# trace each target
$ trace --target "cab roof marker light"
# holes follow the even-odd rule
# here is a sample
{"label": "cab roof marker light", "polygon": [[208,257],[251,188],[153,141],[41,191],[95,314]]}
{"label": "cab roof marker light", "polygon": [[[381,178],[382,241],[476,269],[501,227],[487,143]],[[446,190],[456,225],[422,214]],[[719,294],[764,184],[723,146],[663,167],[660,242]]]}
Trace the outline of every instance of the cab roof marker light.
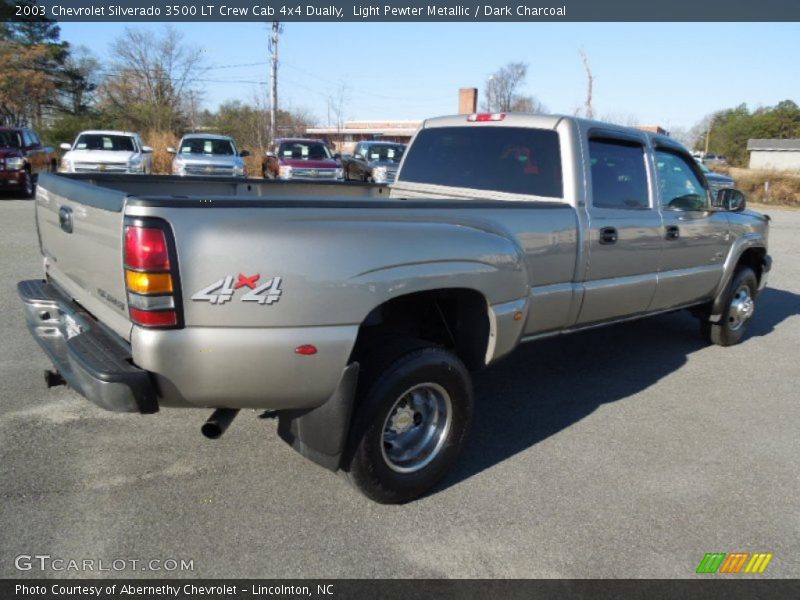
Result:
{"label": "cab roof marker light", "polygon": [[497,121],[501,121],[505,119],[507,113],[475,113],[468,115],[467,122],[478,122]]}

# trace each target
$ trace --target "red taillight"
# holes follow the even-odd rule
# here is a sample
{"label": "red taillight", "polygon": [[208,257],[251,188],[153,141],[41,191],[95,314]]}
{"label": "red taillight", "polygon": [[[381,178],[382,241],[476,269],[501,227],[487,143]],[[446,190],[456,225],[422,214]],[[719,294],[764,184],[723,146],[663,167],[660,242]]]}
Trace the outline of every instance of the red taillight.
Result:
{"label": "red taillight", "polygon": [[129,307],[130,315],[133,322],[139,325],[160,327],[177,325],[177,315],[174,310],[162,311],[148,311]]}
{"label": "red taillight", "polygon": [[170,269],[169,253],[165,233],[161,229],[132,226],[127,226],[125,234],[125,263],[129,268],[153,271],[166,271]]}
{"label": "red taillight", "polygon": [[170,258],[174,242],[168,225],[159,219],[142,219],[130,218],[126,223],[124,231],[124,249],[125,281],[130,319],[135,324],[143,327],[166,328],[183,327],[177,266]]}
{"label": "red taillight", "polygon": [[497,121],[501,121],[505,119],[506,115],[505,113],[476,113],[468,115],[467,120],[470,122],[478,122]]}

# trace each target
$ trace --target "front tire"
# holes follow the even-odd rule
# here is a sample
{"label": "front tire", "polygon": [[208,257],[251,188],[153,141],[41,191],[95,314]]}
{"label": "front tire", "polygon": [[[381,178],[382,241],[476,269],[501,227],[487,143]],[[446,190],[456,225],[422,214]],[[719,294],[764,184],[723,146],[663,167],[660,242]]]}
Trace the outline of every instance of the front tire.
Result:
{"label": "front tire", "polygon": [[725,308],[719,321],[715,323],[702,321],[702,333],[711,343],[722,346],[731,346],[740,342],[745,335],[755,309],[755,300],[758,288],[758,280],[753,270],[748,267],[740,267],[736,271],[725,293],[723,304]]}
{"label": "front tire", "polygon": [[29,170],[25,170],[24,173],[23,182],[21,188],[23,197],[27,199],[33,198],[35,194],[36,186],[32,175]]}
{"label": "front tire", "polygon": [[452,352],[436,347],[428,346],[399,355],[365,385],[365,394],[360,390],[354,423],[350,435],[348,449],[343,468],[351,482],[367,497],[381,504],[400,504],[419,498],[439,482],[453,465],[462,447],[472,418],[473,398],[470,376],[464,365]]}

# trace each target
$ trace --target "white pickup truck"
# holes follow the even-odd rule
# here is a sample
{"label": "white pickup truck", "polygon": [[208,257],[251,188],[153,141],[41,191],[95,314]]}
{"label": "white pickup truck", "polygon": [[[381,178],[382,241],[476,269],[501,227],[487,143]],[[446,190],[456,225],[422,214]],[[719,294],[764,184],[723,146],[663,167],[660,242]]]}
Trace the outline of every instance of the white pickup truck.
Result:
{"label": "white pickup truck", "polygon": [[745,209],[742,193],[726,188],[713,197],[698,165],[681,145],[668,137],[577,118],[515,114],[475,114],[426,120],[405,154],[394,185],[132,176],[43,175],[36,199],[36,219],[44,263],[44,279],[18,284],[31,332],[56,366],[47,376],[52,385],[64,381],[95,403],[110,410],[151,413],[162,407],[195,407],[215,410],[202,429],[210,438],[221,435],[240,408],[270,409],[279,417],[279,434],[302,454],[332,470],[343,469],[362,492],[378,502],[401,503],[419,497],[439,482],[456,459],[470,424],[473,402],[470,374],[508,354],[521,342],[681,309],[691,309],[709,340],[724,347],[741,341],[771,266],[767,251],[768,217]]}

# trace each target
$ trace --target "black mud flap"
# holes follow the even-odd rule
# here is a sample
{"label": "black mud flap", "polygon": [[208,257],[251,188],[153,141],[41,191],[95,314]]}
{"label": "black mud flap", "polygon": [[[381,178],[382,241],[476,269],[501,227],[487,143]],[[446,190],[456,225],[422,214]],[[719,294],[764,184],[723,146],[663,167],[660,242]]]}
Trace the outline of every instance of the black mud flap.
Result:
{"label": "black mud flap", "polygon": [[359,369],[359,364],[354,362],[346,367],[336,390],[329,400],[319,407],[304,411],[283,411],[279,413],[278,433],[280,437],[302,455],[327,469],[334,471],[338,470],[349,432]]}

